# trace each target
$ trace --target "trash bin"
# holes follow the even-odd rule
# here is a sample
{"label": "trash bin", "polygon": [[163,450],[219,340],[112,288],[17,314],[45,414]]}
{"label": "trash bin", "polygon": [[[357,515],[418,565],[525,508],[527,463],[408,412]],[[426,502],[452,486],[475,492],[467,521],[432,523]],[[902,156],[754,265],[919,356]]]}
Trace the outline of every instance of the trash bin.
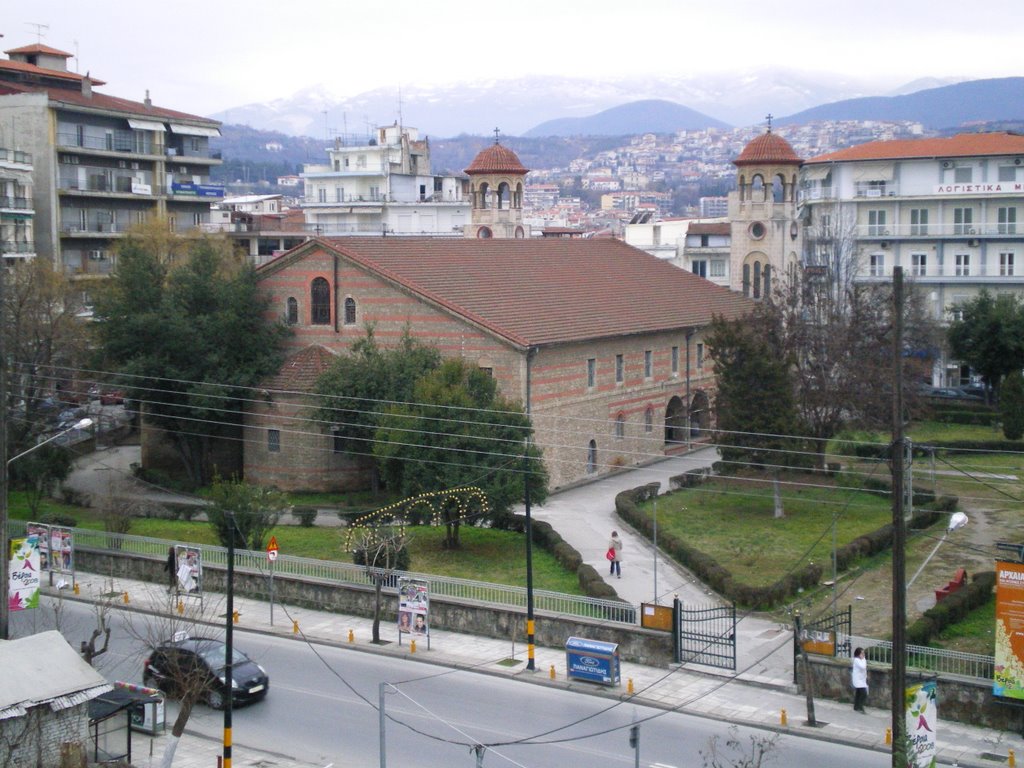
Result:
{"label": "trash bin", "polygon": [[609,686],[618,686],[621,681],[621,671],[618,644],[575,637],[570,637],[566,643],[566,655],[567,677],[571,679],[577,679]]}

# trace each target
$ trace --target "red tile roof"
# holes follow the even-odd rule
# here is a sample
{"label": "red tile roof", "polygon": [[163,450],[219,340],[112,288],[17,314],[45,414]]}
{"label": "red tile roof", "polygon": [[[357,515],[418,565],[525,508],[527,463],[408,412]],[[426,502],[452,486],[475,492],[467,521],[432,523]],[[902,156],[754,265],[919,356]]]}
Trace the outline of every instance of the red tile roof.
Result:
{"label": "red tile roof", "polygon": [[526,174],[530,170],[524,167],[514,151],[496,143],[478,153],[470,165],[464,172],[469,175],[489,173],[501,173]]}
{"label": "red tile roof", "polygon": [[616,240],[548,238],[525,240],[507,239],[343,238],[307,242],[259,269],[260,274],[271,274],[302,258],[309,249],[333,249],[343,257],[519,346],[547,345],[583,340],[681,329],[708,324],[713,314],[734,317],[751,310],[750,300]]}
{"label": "red tile roof", "polygon": [[687,234],[699,235],[703,234],[712,235],[731,235],[731,225],[726,221],[721,223],[698,223],[690,224],[687,230]]}
{"label": "red tile roof", "polygon": [[[93,91],[91,96],[86,96],[77,89],[36,86],[28,84],[6,81],[0,78],[0,93],[47,93],[51,101],[62,102],[72,105],[122,112],[129,115],[148,116],[159,119],[176,119],[200,121],[211,124],[220,125],[218,121],[196,115],[158,107]],[[1,65],[10,62],[0,62]]]}
{"label": "red tile roof", "polygon": [[[26,62],[4,60],[0,60],[0,71],[8,71],[32,74],[50,78],[79,82],[85,79],[85,76],[75,73],[49,69],[30,64]],[[90,77],[90,81],[95,85],[104,85],[105,81]]]}
{"label": "red tile roof", "polygon": [[73,56],[71,53],[47,46],[40,43],[36,43],[4,51],[7,55],[16,54],[44,54],[69,58]]}
{"label": "red tile roof", "polygon": [[263,381],[263,385],[268,389],[292,392],[307,392],[312,391],[314,384],[321,374],[327,371],[337,359],[336,355],[322,345],[311,345],[300,350],[286,359],[278,372]]}
{"label": "red tile roof", "polygon": [[1024,135],[1004,132],[958,134],[952,137],[880,141],[870,142],[812,158],[805,162],[809,164],[818,163],[863,160],[890,160],[924,158],[963,157],[991,155],[1024,155]]}
{"label": "red tile roof", "polygon": [[759,164],[799,164],[801,161],[787,140],[777,134],[768,131],[749,142],[738,157],[733,161],[733,165],[740,166]]}

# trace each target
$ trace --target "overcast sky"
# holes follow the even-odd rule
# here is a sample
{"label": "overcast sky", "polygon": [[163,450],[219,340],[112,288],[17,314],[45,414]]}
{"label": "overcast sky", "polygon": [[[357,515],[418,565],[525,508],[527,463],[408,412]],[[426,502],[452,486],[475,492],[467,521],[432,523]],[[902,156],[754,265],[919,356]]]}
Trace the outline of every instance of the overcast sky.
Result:
{"label": "overcast sky", "polygon": [[387,0],[382,2],[343,0],[249,0],[177,0],[167,3],[145,3],[134,0],[0,0],[0,41],[4,50],[38,41],[77,55],[70,68],[107,81],[101,91],[141,101],[148,88],[156,105],[207,115],[252,102],[266,102],[321,83],[337,96],[350,96],[379,87],[410,87],[541,74],[604,77],[651,74],[678,75],[770,68],[839,73],[893,87],[926,76],[979,78],[1024,75],[1020,41],[1024,4],[1021,0],[980,0],[970,3],[948,0],[790,0],[786,1],[624,0]]}

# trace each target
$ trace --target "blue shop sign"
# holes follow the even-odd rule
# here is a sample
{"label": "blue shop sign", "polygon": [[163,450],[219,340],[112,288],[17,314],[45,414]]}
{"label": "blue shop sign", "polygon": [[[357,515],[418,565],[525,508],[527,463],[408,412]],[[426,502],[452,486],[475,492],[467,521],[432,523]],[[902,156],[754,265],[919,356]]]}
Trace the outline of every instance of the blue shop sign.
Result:
{"label": "blue shop sign", "polygon": [[171,188],[173,194],[183,196],[207,197],[224,198],[224,187],[220,185],[190,183],[172,183]]}
{"label": "blue shop sign", "polygon": [[607,685],[618,685],[620,681],[620,662],[617,644],[574,637],[570,637],[566,643],[567,677]]}

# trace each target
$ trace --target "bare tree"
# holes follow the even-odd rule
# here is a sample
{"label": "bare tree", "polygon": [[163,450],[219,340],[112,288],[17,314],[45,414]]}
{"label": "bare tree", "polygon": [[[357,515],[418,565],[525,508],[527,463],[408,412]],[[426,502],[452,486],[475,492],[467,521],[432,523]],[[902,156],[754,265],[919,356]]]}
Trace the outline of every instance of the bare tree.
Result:
{"label": "bare tree", "polygon": [[348,538],[349,544],[352,548],[354,559],[357,564],[365,565],[375,590],[375,598],[372,631],[372,643],[380,643],[380,620],[382,608],[382,587],[395,581],[395,570],[405,570],[408,565],[407,538],[404,525],[395,521],[387,523],[353,529]]}
{"label": "bare tree", "polygon": [[767,736],[749,735],[749,744],[745,745],[739,734],[736,726],[732,726],[724,741],[717,735],[709,739],[706,751],[700,750],[704,768],[761,768],[776,757],[775,753],[779,738],[777,733]]}

